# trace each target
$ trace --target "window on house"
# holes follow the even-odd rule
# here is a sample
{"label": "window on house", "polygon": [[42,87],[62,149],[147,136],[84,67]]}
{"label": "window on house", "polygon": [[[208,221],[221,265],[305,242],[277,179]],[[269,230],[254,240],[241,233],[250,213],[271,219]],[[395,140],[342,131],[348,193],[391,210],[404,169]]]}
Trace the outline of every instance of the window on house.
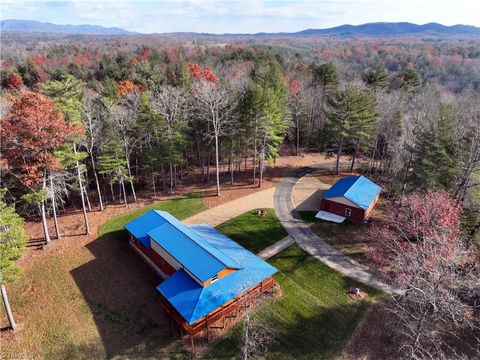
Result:
{"label": "window on house", "polygon": [[351,209],[350,208],[346,208],[345,211],[345,216],[351,216]]}
{"label": "window on house", "polygon": [[217,279],[218,281],[218,274],[213,276],[212,275],[211,281],[212,283],[216,281]]}

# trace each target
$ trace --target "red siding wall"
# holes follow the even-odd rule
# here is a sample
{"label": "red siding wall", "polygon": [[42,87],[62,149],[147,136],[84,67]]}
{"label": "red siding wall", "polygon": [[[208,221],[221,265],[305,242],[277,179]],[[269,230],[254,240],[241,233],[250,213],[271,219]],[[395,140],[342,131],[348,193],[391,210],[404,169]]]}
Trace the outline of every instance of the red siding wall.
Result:
{"label": "red siding wall", "polygon": [[142,245],[133,235],[129,233],[129,238],[130,242],[134,245],[144,254],[161,270],[168,276],[172,275],[176,270],[171,265],[156,252],[152,249],[149,249]]}
{"label": "red siding wall", "polygon": [[[331,213],[343,216],[354,221],[358,221],[363,222],[365,218],[365,211],[362,209],[351,207],[347,205],[328,200],[329,199],[321,199],[320,210],[327,211]],[[351,208],[351,215],[349,216],[344,215],[347,208]]]}

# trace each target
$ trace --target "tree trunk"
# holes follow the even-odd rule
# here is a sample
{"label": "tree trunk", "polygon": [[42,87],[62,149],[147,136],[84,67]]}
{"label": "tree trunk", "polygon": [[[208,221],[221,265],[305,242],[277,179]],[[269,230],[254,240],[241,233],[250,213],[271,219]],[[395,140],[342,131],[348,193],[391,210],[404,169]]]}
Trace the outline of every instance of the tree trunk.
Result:
{"label": "tree trunk", "polygon": [[14,319],[13,315],[8,298],[7,292],[5,287],[2,283],[1,288],[1,293],[3,302],[7,316],[10,328],[14,331],[16,327],[16,323]]}
{"label": "tree trunk", "polygon": [[115,198],[114,194],[113,183],[110,183],[110,187],[112,199],[112,203],[115,203]]}
{"label": "tree trunk", "polygon": [[352,158],[352,164],[351,162],[350,172],[353,172],[356,156],[360,140],[361,139],[357,139],[357,142],[356,142]]}
{"label": "tree trunk", "polygon": [[103,211],[104,209],[101,190],[97,172],[96,170],[95,161],[93,155],[93,153],[90,153],[90,156],[92,164],[92,169],[94,174],[97,190],[99,200],[100,210]]}
{"label": "tree trunk", "polygon": [[163,161],[162,160],[161,167],[161,172],[162,180],[163,192],[166,192],[166,181],[164,167]]}
{"label": "tree trunk", "polygon": [[299,154],[299,142],[300,138],[299,123],[299,117],[300,116],[296,115],[296,142],[295,155],[298,156]]}
{"label": "tree trunk", "polygon": [[56,209],[56,205],[54,189],[52,175],[50,175],[50,187],[51,195],[52,207],[54,222],[57,238],[58,239],[62,238],[61,237],[61,235],[57,217]]}
{"label": "tree trunk", "polygon": [[210,171],[211,153],[210,145],[209,143],[207,158],[207,165],[206,178],[206,182],[209,183],[210,179]]}
{"label": "tree trunk", "polygon": [[128,207],[127,198],[125,189],[124,180],[122,176],[121,182],[121,186],[123,194],[125,207]]}
{"label": "tree trunk", "polygon": [[154,198],[156,198],[156,193],[155,178],[153,170],[152,172],[152,183],[154,195]]}
{"label": "tree trunk", "polygon": [[[39,208],[42,219],[42,222],[44,233],[46,244],[49,244],[51,241],[49,234],[45,211],[45,200],[42,200],[39,205]],[[44,175],[43,183],[42,188],[46,190],[46,176]]]}
{"label": "tree trunk", "polygon": [[231,143],[230,161],[230,175],[231,185],[235,184],[234,183],[234,165],[235,165],[233,160],[234,152],[234,140],[232,136]]}
{"label": "tree trunk", "polygon": [[408,173],[411,165],[412,157],[411,155],[408,160],[404,175],[401,189],[400,194],[400,205],[404,204],[403,203],[403,196],[405,192],[408,178]]}
{"label": "tree trunk", "polygon": [[339,171],[339,165],[342,148],[344,140],[343,137],[339,140],[337,151],[336,167],[335,174],[338,175]]}
{"label": "tree trunk", "polygon": [[87,234],[90,234],[90,230],[88,218],[85,203],[85,199],[83,189],[83,184],[81,176],[80,166],[78,161],[77,158],[77,152],[76,145],[74,142],[73,146],[74,154],[75,154],[76,162],[77,176],[79,184],[82,203],[82,207],[83,211],[85,225]]}
{"label": "tree trunk", "polygon": [[256,180],[256,167],[257,149],[257,124],[258,118],[257,114],[255,118],[254,137],[254,141],[253,148],[254,146],[253,163],[253,183],[255,186]]}
{"label": "tree trunk", "polygon": [[134,202],[137,202],[137,199],[133,183],[133,178],[131,170],[130,162],[128,152],[128,147],[125,139],[124,138],[124,142],[126,158],[127,168],[129,176],[129,181],[131,186],[132,192],[134,198]]}
{"label": "tree trunk", "polygon": [[91,204],[89,200],[88,192],[86,186],[84,188],[85,196],[87,204],[88,210],[90,212],[92,211]]}
{"label": "tree trunk", "polygon": [[259,182],[259,187],[261,187],[263,182],[264,164],[265,155],[266,141],[266,134],[264,134],[264,137],[262,143],[262,153],[260,159],[259,165],[260,169],[259,168],[260,173]]}
{"label": "tree trunk", "polygon": [[218,140],[218,136],[216,133],[215,138],[215,153],[216,171],[216,188],[217,196],[220,196],[220,192],[219,165],[219,155]]}
{"label": "tree trunk", "polygon": [[172,195],[173,191],[173,165],[171,159],[169,161],[169,167],[170,183],[170,195]]}
{"label": "tree trunk", "polygon": [[177,166],[175,163],[174,168],[174,186],[176,189],[177,185]]}

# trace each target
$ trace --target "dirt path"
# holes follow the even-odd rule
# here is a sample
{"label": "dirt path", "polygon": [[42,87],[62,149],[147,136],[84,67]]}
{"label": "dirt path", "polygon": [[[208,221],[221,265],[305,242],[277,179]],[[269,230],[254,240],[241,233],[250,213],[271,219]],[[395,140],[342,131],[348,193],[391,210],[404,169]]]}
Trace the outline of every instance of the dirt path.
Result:
{"label": "dirt path", "polygon": [[275,189],[273,187],[266,190],[259,191],[254,193],[237,199],[206,210],[183,221],[188,224],[200,224],[205,223],[214,227],[219,225],[250,210],[260,208],[273,208],[273,200]]}

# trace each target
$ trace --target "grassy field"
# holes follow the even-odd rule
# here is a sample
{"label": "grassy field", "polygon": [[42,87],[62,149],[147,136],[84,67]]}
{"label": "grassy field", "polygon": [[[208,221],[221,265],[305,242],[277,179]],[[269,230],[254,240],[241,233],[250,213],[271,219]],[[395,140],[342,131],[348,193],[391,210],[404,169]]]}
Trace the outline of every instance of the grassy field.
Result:
{"label": "grassy field", "polygon": [[257,253],[270,245],[271,245],[288,235],[276,217],[274,209],[266,209],[266,215],[262,217],[257,216],[253,210],[243,214],[218,226],[217,229],[226,234],[238,243],[252,252]]}
{"label": "grassy field", "polygon": [[[280,271],[274,276],[281,288],[283,295],[257,311],[257,316],[265,317],[280,333],[278,340],[266,357],[268,359],[332,359],[341,355],[355,328],[369,305],[380,294],[372,289],[366,289],[369,295],[365,301],[359,302],[352,301],[346,293],[349,287],[358,285],[353,280],[346,278],[319,262],[296,245],[293,245],[268,261]],[[225,336],[212,344],[200,357],[206,359],[230,359],[237,355],[241,332],[238,324]],[[245,214],[238,218],[230,220],[228,227],[221,229],[224,233],[237,241],[237,229],[235,225],[238,220],[242,225]],[[272,237],[265,241],[263,246],[281,239],[284,234],[278,234],[276,240]],[[257,222],[255,218],[250,223],[250,230],[254,235]],[[261,248],[260,244],[255,243],[255,249]],[[271,224],[272,228],[277,227],[272,219]],[[244,246],[249,247],[248,242],[244,242]]]}
{"label": "grassy field", "polygon": [[206,208],[201,199],[195,196],[188,196],[160,202],[139,210],[113,218],[100,228],[101,236],[85,245],[79,245],[58,249],[36,258],[26,266],[20,282],[8,288],[13,309],[20,328],[15,334],[7,333],[2,334],[2,353],[6,358],[71,359],[114,359],[186,358],[182,344],[174,341],[159,317],[159,299],[155,288],[161,281],[129,246],[122,228],[124,223],[152,208],[166,210],[180,218],[186,218]]}

